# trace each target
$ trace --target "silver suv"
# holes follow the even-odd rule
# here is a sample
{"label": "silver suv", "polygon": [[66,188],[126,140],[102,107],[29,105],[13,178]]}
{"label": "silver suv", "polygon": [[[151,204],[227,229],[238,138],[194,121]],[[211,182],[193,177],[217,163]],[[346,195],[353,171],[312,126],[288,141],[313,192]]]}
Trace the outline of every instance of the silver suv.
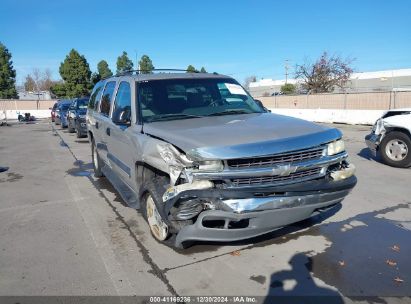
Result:
{"label": "silver suv", "polygon": [[130,207],[139,208],[147,221],[154,238],[167,244],[183,248],[194,241],[234,241],[262,235],[275,229],[307,218],[316,213],[340,203],[355,185],[354,166],[348,162],[341,131],[286,116],[270,114],[259,101],[255,100],[233,78],[217,74],[199,73],[159,73],[141,74],[137,71],[103,80],[95,85],[89,102],[87,116],[88,136],[91,144],[94,169],[97,177],[106,176]]}

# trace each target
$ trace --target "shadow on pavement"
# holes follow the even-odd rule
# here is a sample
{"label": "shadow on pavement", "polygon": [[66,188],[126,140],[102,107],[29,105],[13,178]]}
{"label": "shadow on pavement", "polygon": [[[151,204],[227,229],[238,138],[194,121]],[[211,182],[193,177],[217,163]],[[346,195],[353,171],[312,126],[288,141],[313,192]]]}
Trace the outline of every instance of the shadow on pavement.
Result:
{"label": "shadow on pavement", "polygon": [[311,275],[312,267],[312,259],[303,253],[296,253],[289,261],[289,265],[291,266],[291,270],[282,270],[271,275],[270,282],[270,287],[268,295],[264,302],[265,303],[320,303],[335,304],[344,303],[344,302],[340,294],[336,291],[326,287],[321,287],[317,285]]}

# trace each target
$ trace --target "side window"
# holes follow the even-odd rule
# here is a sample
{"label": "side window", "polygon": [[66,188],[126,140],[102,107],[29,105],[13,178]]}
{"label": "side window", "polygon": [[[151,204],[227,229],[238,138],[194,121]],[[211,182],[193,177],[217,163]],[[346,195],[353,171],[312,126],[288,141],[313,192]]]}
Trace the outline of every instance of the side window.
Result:
{"label": "side window", "polygon": [[89,100],[88,107],[89,109],[93,109],[96,110],[97,108],[98,102],[101,96],[103,85],[105,83],[101,82],[97,84],[96,85],[93,90]]}
{"label": "side window", "polygon": [[127,82],[121,82],[118,89],[116,97],[114,103],[114,107],[113,111],[112,120],[115,123],[123,123],[130,122],[131,114],[131,93],[130,84]]}
{"label": "side window", "polygon": [[108,82],[105,87],[104,90],[100,104],[100,111],[102,115],[108,116],[109,115],[111,102],[115,87],[116,82],[114,81],[110,81],[112,82]]}

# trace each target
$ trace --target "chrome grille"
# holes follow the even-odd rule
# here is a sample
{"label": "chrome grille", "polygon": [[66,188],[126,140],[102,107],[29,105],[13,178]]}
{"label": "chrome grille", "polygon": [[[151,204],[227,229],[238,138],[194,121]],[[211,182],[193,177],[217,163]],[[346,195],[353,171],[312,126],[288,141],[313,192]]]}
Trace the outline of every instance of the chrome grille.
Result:
{"label": "chrome grille", "polygon": [[280,154],[271,156],[241,159],[232,159],[227,161],[228,167],[233,169],[242,168],[269,167],[272,167],[273,165],[287,163],[292,163],[304,161],[309,160],[319,159],[323,153],[324,147],[319,147],[314,149],[306,150],[295,152]]}
{"label": "chrome grille", "polygon": [[321,172],[321,168],[315,168],[293,173],[287,176],[279,176],[281,175],[273,176],[252,177],[250,178],[240,178],[232,179],[231,182],[234,187],[240,187],[264,185],[277,184],[286,183],[290,183],[300,181],[306,179],[314,178],[319,177]]}

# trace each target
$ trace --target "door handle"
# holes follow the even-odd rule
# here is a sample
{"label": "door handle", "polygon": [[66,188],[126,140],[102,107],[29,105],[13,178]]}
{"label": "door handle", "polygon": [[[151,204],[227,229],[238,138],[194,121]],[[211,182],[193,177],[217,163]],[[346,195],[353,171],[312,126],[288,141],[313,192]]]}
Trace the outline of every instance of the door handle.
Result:
{"label": "door handle", "polygon": [[110,135],[110,128],[106,128],[106,133],[109,137]]}
{"label": "door handle", "polygon": [[99,127],[99,123],[97,121],[95,124],[96,129],[100,128]]}

